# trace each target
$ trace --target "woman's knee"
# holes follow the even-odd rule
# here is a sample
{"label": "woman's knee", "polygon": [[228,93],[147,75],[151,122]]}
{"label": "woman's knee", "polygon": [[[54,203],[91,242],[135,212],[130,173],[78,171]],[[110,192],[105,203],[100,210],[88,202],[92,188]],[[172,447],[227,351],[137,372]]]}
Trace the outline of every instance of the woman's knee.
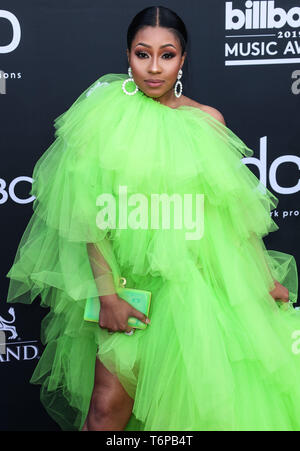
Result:
{"label": "woman's knee", "polygon": [[111,418],[113,417],[117,407],[117,405],[112,395],[110,395],[108,391],[101,390],[97,390],[93,392],[91,399],[90,408],[89,416],[90,415],[98,422],[105,418]]}
{"label": "woman's knee", "polygon": [[100,361],[96,361],[95,380],[94,388],[92,393],[87,421],[89,427],[97,428],[102,427],[113,426],[117,428],[124,426],[131,414],[134,401],[126,392],[116,376],[111,374]]}

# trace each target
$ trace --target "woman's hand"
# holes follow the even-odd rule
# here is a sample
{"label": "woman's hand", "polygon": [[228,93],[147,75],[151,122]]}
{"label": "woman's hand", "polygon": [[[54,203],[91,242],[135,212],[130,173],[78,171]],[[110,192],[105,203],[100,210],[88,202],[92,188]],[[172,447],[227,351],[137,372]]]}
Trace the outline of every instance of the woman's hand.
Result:
{"label": "woman's hand", "polygon": [[278,282],[278,281],[275,280],[274,283],[275,283],[275,287],[273,290],[269,292],[274,299],[276,302],[276,300],[280,300],[284,302],[288,302],[289,300],[289,290]]}
{"label": "woman's hand", "polygon": [[100,296],[100,306],[101,304],[99,319],[99,325],[101,328],[108,329],[109,332],[115,332],[120,331],[125,332],[129,332],[133,329],[128,324],[128,318],[132,316],[138,319],[147,324],[151,323],[148,317],[144,314],[139,311],[129,304],[128,302],[121,298],[116,294]]}

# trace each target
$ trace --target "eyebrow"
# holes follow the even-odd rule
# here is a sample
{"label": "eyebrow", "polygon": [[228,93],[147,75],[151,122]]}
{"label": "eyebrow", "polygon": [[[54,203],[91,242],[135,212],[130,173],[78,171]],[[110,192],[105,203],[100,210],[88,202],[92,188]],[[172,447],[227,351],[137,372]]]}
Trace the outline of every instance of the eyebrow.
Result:
{"label": "eyebrow", "polygon": [[[165,44],[159,47],[162,48],[170,46],[174,47],[176,50],[176,48],[173,44],[170,43],[166,44]],[[142,45],[146,47],[150,48],[151,46],[142,42],[139,42],[135,47],[139,45]]]}

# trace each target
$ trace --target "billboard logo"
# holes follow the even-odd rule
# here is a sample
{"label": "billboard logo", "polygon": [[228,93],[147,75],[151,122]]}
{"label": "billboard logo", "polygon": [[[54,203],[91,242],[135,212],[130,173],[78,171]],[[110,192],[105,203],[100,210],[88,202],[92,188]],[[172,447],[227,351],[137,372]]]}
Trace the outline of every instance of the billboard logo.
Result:
{"label": "billboard logo", "polygon": [[16,328],[13,324],[14,324],[16,319],[15,315],[15,311],[12,307],[7,311],[11,317],[9,320],[0,315],[0,363],[8,363],[13,360],[22,361],[31,360],[39,358],[39,350],[37,344],[37,340],[23,341],[19,337]]}
{"label": "billboard logo", "polygon": [[233,8],[233,2],[226,2],[226,30],[239,30],[243,28],[248,30],[255,29],[280,29],[287,25],[292,28],[296,28],[300,27],[300,7],[294,7],[287,11],[280,7],[275,7],[275,1],[249,1],[251,0],[245,2],[245,11]]}
{"label": "billboard logo", "polygon": [[20,24],[16,16],[12,13],[8,11],[4,10],[0,10],[0,19],[2,18],[7,20],[11,24],[12,30],[12,35],[11,42],[6,45],[2,46],[0,46],[0,53],[9,53],[14,51],[18,46],[20,42],[21,38],[21,29]]}
{"label": "billboard logo", "polygon": [[300,157],[296,155],[283,155],[275,159],[268,169],[267,160],[268,162],[267,153],[268,147],[267,136],[265,136],[260,138],[260,147],[259,151],[260,153],[259,158],[255,157],[245,157],[241,159],[244,164],[250,164],[255,165],[259,172],[259,180],[266,188],[268,180],[272,190],[277,193],[281,194],[290,195],[300,192],[300,179],[298,179],[297,183],[288,187],[284,187],[279,184],[277,177],[279,166],[284,164],[293,165],[296,167],[296,170],[300,170]]}
{"label": "billboard logo", "polygon": [[1,316],[0,317],[0,331],[4,332],[6,331],[10,333],[9,339],[14,339],[18,337],[17,330],[16,332],[16,327],[11,325],[15,322],[15,312],[13,307],[11,307],[8,312],[9,314],[12,318],[10,321],[5,319]]}
{"label": "billboard logo", "polygon": [[284,1],[277,0],[276,5],[274,0],[270,1],[265,0],[261,1],[255,1],[249,0],[245,2],[243,9],[237,8],[233,1],[229,2],[225,2],[225,28],[226,32],[225,39],[225,66],[281,64],[291,64],[300,63],[300,6],[295,6],[287,9]]}

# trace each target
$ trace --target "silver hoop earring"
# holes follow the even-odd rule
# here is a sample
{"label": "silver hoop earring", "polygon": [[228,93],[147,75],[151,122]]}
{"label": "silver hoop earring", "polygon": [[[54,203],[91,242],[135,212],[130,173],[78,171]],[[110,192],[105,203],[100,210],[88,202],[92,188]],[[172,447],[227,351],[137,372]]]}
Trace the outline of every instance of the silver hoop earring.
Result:
{"label": "silver hoop earring", "polygon": [[[177,98],[178,98],[182,95],[183,85],[182,87],[182,82],[180,80],[183,74],[182,69],[180,69],[177,76],[177,80],[176,83],[174,87],[174,93]],[[179,85],[179,92],[177,92],[177,89]]]}
{"label": "silver hoop earring", "polygon": [[139,89],[137,85],[135,90],[131,92],[128,92],[125,87],[128,82],[134,82],[134,80],[132,76],[132,71],[130,66],[129,65],[128,72],[129,78],[125,80],[124,81],[122,84],[122,88],[124,93],[128,95],[132,95],[136,94],[136,93]]}

